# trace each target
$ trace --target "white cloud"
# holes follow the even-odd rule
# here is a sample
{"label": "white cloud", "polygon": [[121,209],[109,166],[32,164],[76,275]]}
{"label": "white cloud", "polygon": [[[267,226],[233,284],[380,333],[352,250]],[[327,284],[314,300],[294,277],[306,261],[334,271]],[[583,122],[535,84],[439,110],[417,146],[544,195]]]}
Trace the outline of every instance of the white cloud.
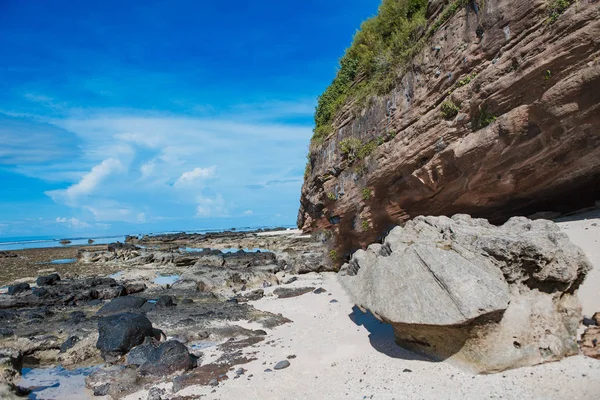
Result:
{"label": "white cloud", "polygon": [[214,198],[199,196],[196,199],[197,203],[196,214],[197,217],[221,217],[228,216],[228,214],[224,198],[220,195],[218,195]]}
{"label": "white cloud", "polygon": [[248,216],[253,215],[253,211],[251,210],[247,210],[243,212],[243,215]]}
{"label": "white cloud", "polygon": [[71,228],[77,229],[86,228],[90,227],[91,226],[87,223],[76,218],[57,217],[55,221],[58,223],[67,225]]}
{"label": "white cloud", "polygon": [[140,167],[140,171],[142,175],[142,179],[148,178],[149,177],[154,173],[156,164],[153,159],[152,161],[147,162]]}
{"label": "white cloud", "polygon": [[112,158],[110,158],[103,161],[99,164],[93,167],[90,172],[83,176],[81,180],[77,183],[72,185],[66,189],[56,190],[45,192],[55,201],[61,202],[61,200],[70,205],[76,204],[78,199],[92,193],[105,178],[114,173],[123,170],[123,166],[119,160]]}
{"label": "white cloud", "polygon": [[184,186],[189,184],[197,180],[202,179],[210,178],[215,176],[216,170],[216,166],[212,166],[208,168],[196,168],[190,171],[184,172],[177,180],[174,185],[176,187],[180,186]]}

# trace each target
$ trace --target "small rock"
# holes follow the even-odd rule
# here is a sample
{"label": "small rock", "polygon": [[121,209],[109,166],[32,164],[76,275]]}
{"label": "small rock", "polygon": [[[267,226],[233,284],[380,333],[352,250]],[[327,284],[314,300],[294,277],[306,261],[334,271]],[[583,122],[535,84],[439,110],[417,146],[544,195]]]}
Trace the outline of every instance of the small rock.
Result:
{"label": "small rock", "polygon": [[267,332],[263,330],[259,329],[258,330],[254,330],[253,333],[257,336],[266,336],[267,334]]}
{"label": "small rock", "polygon": [[149,392],[147,400],[162,400],[163,398],[162,396],[166,395],[166,391],[164,389],[156,388],[158,387],[154,387],[149,390]]}
{"label": "small rock", "polygon": [[286,357],[289,361],[289,359],[294,359],[298,356],[294,355],[289,355]]}
{"label": "small rock", "polygon": [[156,303],[157,308],[158,307],[171,307],[175,306],[174,300],[173,300],[172,296],[166,295],[164,295],[159,297]]}
{"label": "small rock", "polygon": [[263,371],[265,372],[272,372],[272,370],[268,368]]}
{"label": "small rock", "polygon": [[198,333],[198,338],[202,340],[207,339],[210,337],[210,333],[207,331],[202,331]]}
{"label": "small rock", "polygon": [[320,287],[313,291],[314,294],[319,294],[327,292],[324,288]]}
{"label": "small rock", "polygon": [[298,280],[298,278],[296,277],[292,277],[285,282],[283,283],[286,284],[290,284]]}
{"label": "small rock", "polygon": [[403,372],[408,372],[409,373],[413,371],[409,369],[408,369],[404,369]]}
{"label": "small rock", "polygon": [[182,300],[182,304],[189,305],[187,304],[192,304],[195,302],[191,299],[187,298]]}
{"label": "small rock", "polygon": [[80,341],[80,338],[76,336],[71,336],[61,345],[60,349],[60,353],[64,353],[71,348],[75,346],[76,343]]}
{"label": "small rock", "polygon": [[329,302],[332,303],[337,303],[339,302],[335,299],[333,299]]}
{"label": "small rock", "polygon": [[290,366],[290,362],[286,360],[284,360],[279,362],[274,366],[275,371],[276,370],[279,370],[284,369]]}
{"label": "small rock", "polygon": [[19,283],[15,285],[13,285],[8,287],[8,295],[15,295],[21,293],[28,292],[31,288],[29,284],[27,283]]}
{"label": "small rock", "polygon": [[37,278],[36,282],[38,286],[48,286],[53,285],[57,282],[61,280],[59,275],[55,273],[45,276],[41,276]]}
{"label": "small rock", "polygon": [[588,327],[591,326],[596,326],[597,324],[596,320],[595,320],[592,318],[584,317],[582,322],[584,326]]}
{"label": "small rock", "polygon": [[213,386],[218,386],[218,380],[214,378],[209,381],[209,385],[215,387]]}

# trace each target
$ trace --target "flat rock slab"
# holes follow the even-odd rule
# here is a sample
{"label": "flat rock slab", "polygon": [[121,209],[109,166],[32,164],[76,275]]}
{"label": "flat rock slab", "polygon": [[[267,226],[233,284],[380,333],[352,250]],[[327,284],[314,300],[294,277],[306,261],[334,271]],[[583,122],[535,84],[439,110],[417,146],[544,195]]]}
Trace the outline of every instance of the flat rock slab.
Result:
{"label": "flat rock slab", "polygon": [[277,298],[288,298],[295,297],[311,292],[315,290],[315,287],[288,288],[281,287],[276,289],[275,289],[273,293],[279,297]]}

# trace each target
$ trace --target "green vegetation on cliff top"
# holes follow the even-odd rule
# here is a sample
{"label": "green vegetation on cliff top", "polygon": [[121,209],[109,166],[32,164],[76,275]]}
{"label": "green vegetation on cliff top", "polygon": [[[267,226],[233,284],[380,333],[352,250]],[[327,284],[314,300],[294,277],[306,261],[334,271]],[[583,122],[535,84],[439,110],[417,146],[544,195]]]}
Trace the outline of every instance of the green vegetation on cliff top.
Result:
{"label": "green vegetation on cliff top", "polygon": [[423,34],[427,23],[425,16],[427,5],[427,0],[383,0],[377,15],[363,22],[359,31],[355,34],[353,42],[340,61],[340,67],[336,76],[332,83],[318,99],[318,103],[315,114],[315,125],[313,141],[320,142],[332,132],[332,121],[335,115],[349,98],[363,99],[372,94],[384,93],[390,90],[395,83],[393,73],[396,67],[412,53],[412,47],[420,38]]}
{"label": "green vegetation on cliff top", "polygon": [[455,0],[446,6],[434,23],[427,30],[427,0],[383,0],[377,15],[363,22],[352,43],[340,61],[340,67],[336,76],[332,83],[319,98],[315,114],[314,144],[320,144],[333,130],[333,119],[342,106],[352,99],[360,106],[369,96],[387,93],[395,86],[399,67],[405,66],[423,47],[439,27],[449,19],[461,6],[466,5],[469,0]]}
{"label": "green vegetation on cliff top", "polygon": [[[365,105],[365,101],[372,95],[382,95],[390,92],[396,84],[401,71],[427,43],[438,29],[455,14],[460,7],[472,2],[480,3],[476,0],[454,0],[450,1],[429,28],[426,16],[428,0],[382,0],[377,15],[363,22],[355,35],[352,43],[340,60],[340,65],[336,76],[331,84],[319,98],[314,117],[315,125],[312,144],[319,145],[333,132],[333,119],[345,104],[354,101],[354,107],[359,108]],[[575,0],[548,0],[549,22],[555,22]],[[475,75],[467,77],[465,82],[461,81],[458,86],[468,83]]]}

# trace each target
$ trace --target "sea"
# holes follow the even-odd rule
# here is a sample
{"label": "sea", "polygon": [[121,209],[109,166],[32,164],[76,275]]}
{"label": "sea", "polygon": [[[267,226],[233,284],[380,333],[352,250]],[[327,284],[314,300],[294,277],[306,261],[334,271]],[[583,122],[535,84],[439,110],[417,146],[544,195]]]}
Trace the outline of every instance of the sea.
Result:
{"label": "sea", "polygon": [[[74,237],[31,236],[25,237],[0,237],[0,251],[17,250],[37,248],[47,248],[58,247],[87,245],[89,240],[93,240],[93,244],[106,244],[125,241],[126,235],[108,235],[106,236]],[[228,231],[247,232],[261,229],[268,230],[277,228],[288,229],[295,229],[296,227],[292,225],[280,225],[276,226],[241,227],[222,229],[212,229],[185,231],[176,231],[148,233],[149,236],[156,235],[182,233],[192,234],[197,233],[203,234],[208,233],[215,233]],[[65,239],[71,242],[65,245],[59,243]],[[144,234],[133,235],[141,238]]]}

